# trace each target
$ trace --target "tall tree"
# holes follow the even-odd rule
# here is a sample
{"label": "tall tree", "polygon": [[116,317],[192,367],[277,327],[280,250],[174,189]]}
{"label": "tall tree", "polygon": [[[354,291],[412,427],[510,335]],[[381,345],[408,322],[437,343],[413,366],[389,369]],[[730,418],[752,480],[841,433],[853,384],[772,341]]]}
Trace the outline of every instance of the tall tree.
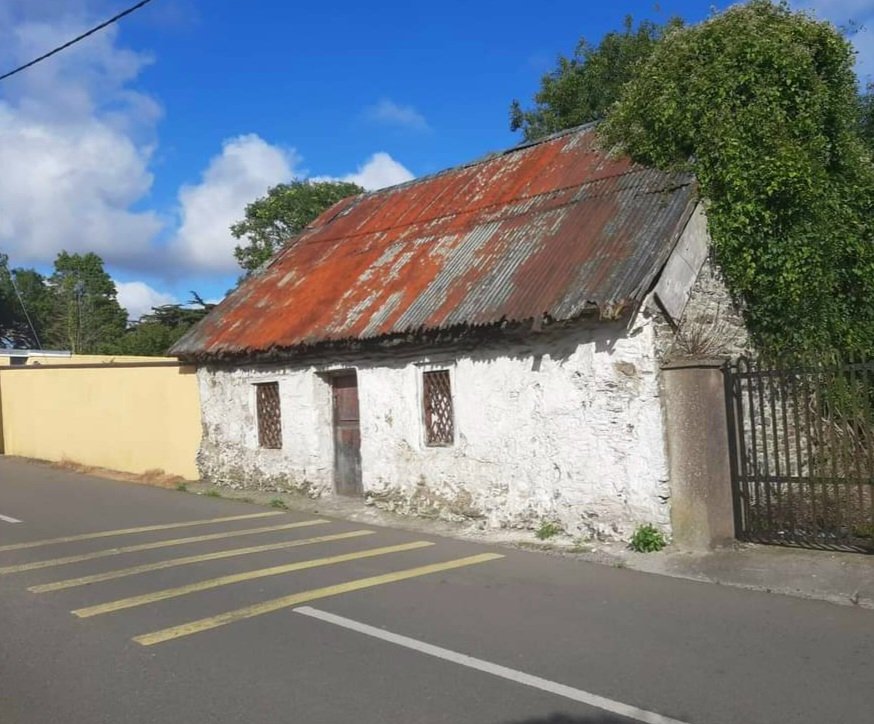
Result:
{"label": "tall tree", "polygon": [[245,211],[245,218],[231,226],[233,236],[246,242],[235,248],[234,255],[247,276],[251,274],[274,255],[289,239],[300,232],[324,211],[343,198],[361,193],[363,189],[353,183],[325,181],[321,182],[295,181],[289,184],[280,184],[269,189],[267,195],[249,204]]}
{"label": "tall tree", "polygon": [[790,355],[827,351],[874,353],[874,166],[861,138],[853,49],[835,27],[770,0],[753,0],[746,5],[735,6],[701,24],[666,35],[628,84],[601,130],[609,143],[620,145],[637,160],[667,169],[680,167],[694,170],[706,202],[716,258],[732,291],[745,301],[748,323],[761,349]]}
{"label": "tall tree", "polygon": [[9,269],[8,258],[5,254],[0,254],[0,344],[21,348],[41,348],[50,306],[50,291],[43,276],[32,269]]}
{"label": "tall tree", "polygon": [[612,104],[618,100],[624,86],[634,75],[641,62],[647,59],[655,47],[667,33],[682,26],[682,20],[673,19],[662,25],[646,20],[635,26],[631,16],[626,16],[622,30],[610,32],[595,46],[582,37],[572,57],[559,56],[557,68],[542,77],[540,88],[534,97],[535,107],[524,111],[518,99],[512,102],[510,112],[511,131],[521,130],[526,140],[533,140],[560,130],[603,118]]}
{"label": "tall tree", "polygon": [[126,330],[127,314],[117,301],[117,290],[110,276],[105,272],[102,259],[94,253],[76,254],[60,252],[54,262],[54,272],[48,281],[51,290],[52,306],[44,346],[67,349],[80,354],[110,352]]}

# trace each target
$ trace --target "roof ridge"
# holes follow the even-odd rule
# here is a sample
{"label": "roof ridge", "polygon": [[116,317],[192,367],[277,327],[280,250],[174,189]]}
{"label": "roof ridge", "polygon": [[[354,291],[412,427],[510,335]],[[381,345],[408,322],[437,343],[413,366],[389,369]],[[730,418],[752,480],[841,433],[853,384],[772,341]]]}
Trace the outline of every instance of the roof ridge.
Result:
{"label": "roof ridge", "polygon": [[[394,231],[432,223],[447,218],[480,213],[487,210],[527,202],[573,189],[581,190],[599,184],[605,184],[621,177],[636,174],[652,174],[653,170],[645,167],[634,167],[623,172],[604,176],[599,178],[546,190],[539,193],[519,196],[503,201],[497,201],[455,213],[451,212],[398,224],[380,229],[379,233]],[[372,230],[355,233],[347,233],[337,236],[313,239],[298,238],[295,245],[324,244],[360,238],[376,232]],[[682,182],[675,180],[666,186],[644,193],[657,193],[664,190],[687,185],[693,181],[689,180]],[[503,219],[510,218],[527,212],[521,212],[501,217]],[[665,183],[676,174],[665,173]],[[623,189],[613,189],[609,193],[618,193]],[[313,232],[324,227],[328,224],[313,228]],[[303,231],[300,236],[304,236],[307,231]]]}
{"label": "roof ridge", "polygon": [[556,140],[561,137],[590,130],[598,125],[601,121],[594,121],[558,131],[546,136],[530,141],[523,141],[516,145],[499,151],[488,152],[473,160],[455,165],[430,174],[423,175],[398,184],[365,192],[351,198],[353,203],[346,207],[344,211],[352,209],[362,200],[401,189],[405,189],[450,173],[480,165],[501,157],[525,150],[529,148]]}
{"label": "roof ridge", "polygon": [[538,138],[530,140],[524,140],[515,146],[504,151],[502,155],[534,146],[560,138],[566,135],[591,130],[600,124],[601,120],[595,120],[564,129],[559,130]]}

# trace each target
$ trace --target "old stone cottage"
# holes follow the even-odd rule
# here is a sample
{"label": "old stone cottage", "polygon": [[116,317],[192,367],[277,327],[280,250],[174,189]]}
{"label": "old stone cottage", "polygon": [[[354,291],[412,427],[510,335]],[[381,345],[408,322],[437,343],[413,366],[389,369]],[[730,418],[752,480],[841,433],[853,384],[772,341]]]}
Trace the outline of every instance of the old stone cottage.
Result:
{"label": "old stone cottage", "polygon": [[424,514],[480,517],[492,525],[534,525],[552,519],[574,534],[622,534],[643,521],[670,527],[670,497],[659,381],[659,358],[683,318],[692,288],[719,288],[708,272],[706,226],[692,177],[655,171],[606,154],[597,144],[593,127],[583,127],[398,186],[344,200],[326,212],[254,276],[239,287],[176,345],[171,353],[198,364],[204,434],[198,461],[202,474],[213,481],[297,489],[311,495],[352,494]]}

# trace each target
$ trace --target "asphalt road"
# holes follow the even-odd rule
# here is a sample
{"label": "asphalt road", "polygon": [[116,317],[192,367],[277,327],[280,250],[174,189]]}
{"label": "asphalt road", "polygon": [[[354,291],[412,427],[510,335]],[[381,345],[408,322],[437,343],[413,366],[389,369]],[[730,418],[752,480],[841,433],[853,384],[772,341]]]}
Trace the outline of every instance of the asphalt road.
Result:
{"label": "asphalt road", "polygon": [[264,722],[435,722],[504,724],[711,723],[874,722],[874,611],[672,579],[537,554],[370,526],[79,475],[0,458],[0,723],[41,724]]}

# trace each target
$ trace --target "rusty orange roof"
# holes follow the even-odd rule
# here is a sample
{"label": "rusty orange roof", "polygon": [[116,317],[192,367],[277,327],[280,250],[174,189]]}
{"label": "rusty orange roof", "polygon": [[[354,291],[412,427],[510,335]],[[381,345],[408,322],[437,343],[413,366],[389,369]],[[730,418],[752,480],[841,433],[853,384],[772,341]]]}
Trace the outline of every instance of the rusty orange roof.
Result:
{"label": "rusty orange roof", "polygon": [[270,261],[266,268],[244,282],[172,348],[171,353],[186,358],[211,359],[284,352],[325,343],[530,320],[570,320],[597,309],[605,317],[635,307],[647,293],[674,246],[695,204],[695,188],[689,175],[668,174],[634,164],[627,158],[610,158],[597,144],[593,126],[580,128],[401,185],[343,200],[323,214]]}

